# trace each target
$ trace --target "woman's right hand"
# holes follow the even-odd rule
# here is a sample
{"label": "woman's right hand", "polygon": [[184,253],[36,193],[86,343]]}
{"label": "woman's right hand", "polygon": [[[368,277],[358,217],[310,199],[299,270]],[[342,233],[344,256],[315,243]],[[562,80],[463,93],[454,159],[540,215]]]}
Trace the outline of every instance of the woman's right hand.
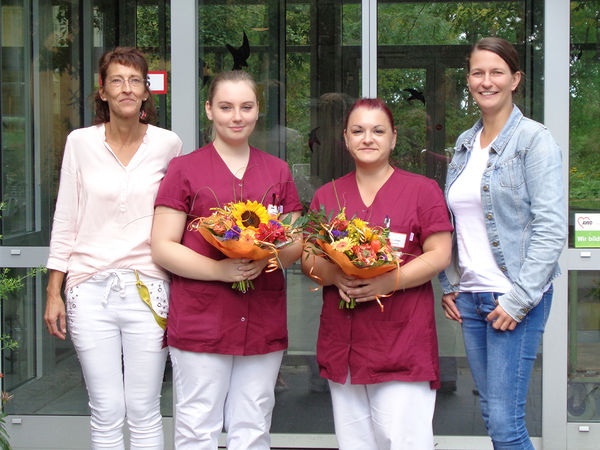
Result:
{"label": "woman's right hand", "polygon": [[46,307],[44,318],[49,333],[63,340],[66,338],[66,313],[64,301],[62,299],[60,293],[54,293],[52,294],[47,294]]}
{"label": "woman's right hand", "polygon": [[252,268],[252,261],[248,259],[233,258],[232,257],[214,261],[218,271],[214,278],[224,282],[237,282],[246,280],[252,278],[256,278],[256,276],[252,277],[249,274]]}
{"label": "woman's right hand", "polygon": [[60,294],[65,274],[62,272],[55,270],[50,270],[49,275],[49,279],[47,288],[46,307],[44,318],[49,333],[65,341],[67,331],[66,326],[66,315],[65,304]]}
{"label": "woman's right hand", "polygon": [[352,282],[359,279],[352,276],[346,275],[340,268],[336,266],[337,271],[335,271],[332,284],[336,286],[338,289],[341,299],[348,303],[352,302],[352,298],[348,295],[348,291],[356,285]]}
{"label": "woman's right hand", "polygon": [[457,308],[455,302],[456,297],[458,296],[458,292],[451,293],[442,295],[442,307],[444,310],[446,318],[457,321],[462,324],[462,319],[460,313]]}

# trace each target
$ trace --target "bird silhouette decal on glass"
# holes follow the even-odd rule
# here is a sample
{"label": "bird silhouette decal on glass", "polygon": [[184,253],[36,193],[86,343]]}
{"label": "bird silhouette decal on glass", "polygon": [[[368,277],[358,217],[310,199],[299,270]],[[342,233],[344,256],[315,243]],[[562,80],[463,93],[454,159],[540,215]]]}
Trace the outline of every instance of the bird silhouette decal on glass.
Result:
{"label": "bird silhouette decal on glass", "polygon": [[247,60],[250,55],[250,48],[248,39],[244,30],[243,33],[243,41],[241,47],[235,48],[229,44],[225,44],[230,53],[232,54],[234,62],[232,70],[240,70],[244,67],[248,67]]}
{"label": "bird silhouette decal on glass", "polygon": [[412,104],[413,100],[418,100],[425,104],[425,98],[423,92],[413,88],[406,88],[402,90],[410,94],[410,95],[407,99],[408,102]]}

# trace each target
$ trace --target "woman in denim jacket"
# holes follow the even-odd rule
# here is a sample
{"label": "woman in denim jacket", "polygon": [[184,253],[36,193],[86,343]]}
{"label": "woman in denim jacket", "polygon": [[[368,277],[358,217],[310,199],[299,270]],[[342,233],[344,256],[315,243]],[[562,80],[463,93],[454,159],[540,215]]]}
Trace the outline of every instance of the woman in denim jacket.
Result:
{"label": "woman in denim jacket", "polygon": [[455,228],[453,240],[453,263],[440,277],[444,291],[442,303],[446,316],[461,323],[467,357],[479,394],[483,418],[495,449],[533,449],[525,424],[525,403],[531,373],[552,300],[552,280],[560,273],[557,262],[567,236],[566,208],[563,185],[561,152],[548,130],[542,125],[525,117],[512,101],[512,95],[521,80],[517,51],[504,39],[487,37],[474,44],[468,59],[468,87],[483,116],[473,127],[458,138],[453,159],[448,168],[445,193]]}

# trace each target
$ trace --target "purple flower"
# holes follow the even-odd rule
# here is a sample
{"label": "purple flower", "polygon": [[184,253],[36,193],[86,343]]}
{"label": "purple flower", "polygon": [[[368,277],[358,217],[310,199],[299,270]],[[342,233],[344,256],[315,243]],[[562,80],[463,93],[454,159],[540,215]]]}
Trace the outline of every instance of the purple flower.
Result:
{"label": "purple flower", "polygon": [[343,231],[344,232],[337,230],[332,230],[331,234],[332,234],[335,240],[338,240],[343,238],[346,237],[346,236],[348,232],[347,230]]}
{"label": "purple flower", "polygon": [[231,240],[231,239],[235,240],[239,240],[239,236],[241,232],[241,230],[236,224],[232,229],[228,230],[224,235],[224,239],[227,240]]}

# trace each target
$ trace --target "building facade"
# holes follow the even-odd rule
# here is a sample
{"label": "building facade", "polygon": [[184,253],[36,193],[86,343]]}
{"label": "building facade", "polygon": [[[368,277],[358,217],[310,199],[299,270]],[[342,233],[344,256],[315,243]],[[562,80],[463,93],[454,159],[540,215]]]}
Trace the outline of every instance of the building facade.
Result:
{"label": "building facade", "polygon": [[[166,93],[156,94],[160,124],[180,135],[188,153],[207,141],[211,131],[203,111],[209,82],[214,74],[242,62],[259,84],[260,117],[252,144],[289,162],[303,203],[308,204],[317,186],[352,170],[340,136],[346,111],[357,97],[381,97],[392,107],[398,129],[398,141],[391,157],[400,168],[430,176],[442,185],[455,138],[479,117],[466,85],[465,59],[472,43],[486,35],[502,36],[517,45],[525,76],[516,102],[527,115],[547,125],[563,151],[565,180],[569,180],[569,242],[561,258],[562,275],[556,281],[553,308],[531,380],[527,414],[528,427],[537,449],[597,449],[600,441],[600,249],[599,213],[600,209],[600,0],[535,0],[454,1],[450,0],[221,0],[2,0],[0,11],[0,80],[2,240],[0,264],[18,277],[46,262],[65,136],[73,129],[90,125],[93,115],[91,96],[98,87],[98,57],[117,45],[138,47],[147,55],[152,71],[167,72]],[[81,449],[89,447],[87,394],[73,345],[50,337],[43,323],[46,275],[24,279],[24,288],[2,301],[1,329],[19,342],[19,348],[2,352],[3,389],[15,395],[5,406],[8,431],[15,449]],[[336,448],[329,393],[316,371],[315,348],[320,310],[320,295],[296,264],[287,270],[289,346],[281,370],[272,427],[273,446],[289,448]],[[443,388],[438,394],[434,424],[437,449],[484,449],[492,447],[480,417],[478,400],[466,361],[459,327],[445,319],[439,307],[437,317]],[[162,401],[168,448],[172,448],[173,402],[171,368],[166,369]],[[247,36],[249,56],[241,59],[235,50],[242,47]]]}

